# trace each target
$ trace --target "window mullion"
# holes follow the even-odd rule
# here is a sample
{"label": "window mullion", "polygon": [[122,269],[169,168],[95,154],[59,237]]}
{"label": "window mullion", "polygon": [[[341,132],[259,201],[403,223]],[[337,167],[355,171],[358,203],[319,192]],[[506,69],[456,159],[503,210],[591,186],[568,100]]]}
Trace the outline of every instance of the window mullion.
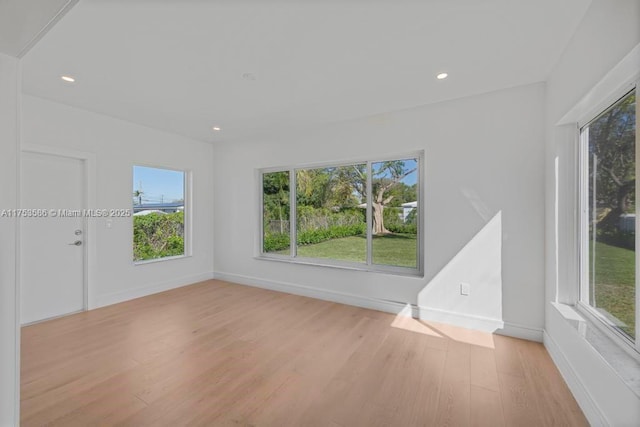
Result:
{"label": "window mullion", "polygon": [[579,141],[580,146],[579,153],[580,164],[579,165],[580,176],[579,183],[580,193],[579,197],[580,233],[579,249],[580,257],[580,285],[579,300],[586,304],[590,304],[589,293],[589,273],[590,269],[589,262],[590,247],[589,236],[589,230],[588,187],[589,166],[588,147],[588,126],[581,130]]}
{"label": "window mullion", "polygon": [[367,250],[366,259],[367,265],[373,265],[372,256],[372,231],[373,225],[372,202],[373,198],[372,189],[372,162],[367,160],[366,178],[367,176],[366,187],[367,200],[366,213],[366,238],[367,236],[366,249]]}
{"label": "window mullion", "polygon": [[289,190],[290,204],[290,218],[289,222],[290,234],[290,256],[294,259],[297,255],[297,215],[296,208],[297,196],[296,170],[292,168],[289,172],[289,184],[290,192]]}

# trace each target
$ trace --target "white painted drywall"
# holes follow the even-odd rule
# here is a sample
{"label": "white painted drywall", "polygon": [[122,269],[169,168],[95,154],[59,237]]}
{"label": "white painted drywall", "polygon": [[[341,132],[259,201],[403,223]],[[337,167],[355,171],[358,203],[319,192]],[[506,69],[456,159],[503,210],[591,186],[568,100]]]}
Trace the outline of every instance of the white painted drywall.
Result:
{"label": "white painted drywall", "polygon": [[112,218],[112,228],[107,228],[106,219],[95,219],[95,236],[87,236],[94,240],[97,251],[95,268],[90,273],[92,280],[89,285],[89,307],[92,308],[133,298],[193,282],[210,278],[213,270],[213,229],[212,164],[213,148],[210,144],[67,106],[42,99],[25,95],[23,103],[23,144],[32,144],[88,152],[95,155],[96,171],[95,209],[132,208],[132,165],[138,164],[190,170],[193,178],[193,251],[191,257],[135,266],[132,261],[132,218]]}
{"label": "white painted drywall", "polygon": [[[577,397],[588,393],[591,399],[578,399],[586,414],[600,413],[589,420],[597,426],[604,420],[611,425],[629,425],[638,421],[640,400],[606,365],[602,358],[592,356],[594,352],[583,339],[579,337],[575,329],[563,324],[565,320],[549,304],[554,301],[574,303],[577,297],[576,207],[576,125],[555,126],[559,120],[570,110],[624,57],[640,42],[640,1],[634,0],[616,1],[594,0],[571,41],[549,78],[547,86],[546,118],[547,126],[546,170],[546,314],[545,327],[546,331],[575,373],[576,377],[584,389],[584,394],[574,387],[574,393]],[[605,392],[600,388],[606,386]]]}
{"label": "white painted drywall", "polygon": [[[217,145],[215,149],[215,270],[224,277],[248,283],[284,283],[372,299],[414,304],[437,311],[506,322],[540,330],[543,325],[543,267],[544,141],[543,124],[544,84],[535,84],[308,130],[256,138],[239,143]],[[425,278],[419,278],[256,260],[259,217],[258,203],[259,189],[256,173],[258,168],[396,155],[417,150],[425,150]],[[471,284],[470,296],[460,296],[459,281]]]}
{"label": "white painted drywall", "polygon": [[[16,227],[15,219],[0,216],[0,426],[12,426],[18,424],[17,404],[19,399],[17,393],[18,370],[17,349],[19,342],[16,320],[16,270],[15,265],[16,241],[15,237]],[[19,63],[17,59],[0,53],[0,209],[16,209],[17,168],[18,124]]]}

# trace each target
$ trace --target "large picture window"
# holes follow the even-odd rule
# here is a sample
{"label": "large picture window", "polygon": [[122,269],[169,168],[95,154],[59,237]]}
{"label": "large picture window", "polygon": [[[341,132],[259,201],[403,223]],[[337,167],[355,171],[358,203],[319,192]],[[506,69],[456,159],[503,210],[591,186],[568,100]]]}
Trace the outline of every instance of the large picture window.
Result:
{"label": "large picture window", "polygon": [[582,207],[581,234],[581,304],[619,337],[638,349],[637,331],[638,327],[637,278],[637,196],[636,177],[637,173],[636,94],[635,88],[581,128],[581,203]]}
{"label": "large picture window", "polygon": [[261,171],[262,199],[262,252],[263,256],[310,263],[413,274],[421,274],[420,180],[421,156],[413,155],[389,160],[369,161]]}
{"label": "large picture window", "polygon": [[133,169],[133,262],[141,262],[185,255],[186,251],[185,238],[187,234],[185,230],[185,203],[186,173],[183,171],[135,165]]}

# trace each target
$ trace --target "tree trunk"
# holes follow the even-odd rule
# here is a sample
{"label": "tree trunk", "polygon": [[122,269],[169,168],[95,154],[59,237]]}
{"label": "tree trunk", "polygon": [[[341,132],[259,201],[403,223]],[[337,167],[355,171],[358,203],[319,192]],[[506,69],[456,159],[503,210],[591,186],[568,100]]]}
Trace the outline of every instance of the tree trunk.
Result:
{"label": "tree trunk", "polygon": [[618,187],[617,195],[617,206],[609,211],[604,218],[599,221],[598,226],[603,229],[613,231],[619,229],[620,216],[628,211],[629,200],[629,196],[635,189],[635,180],[625,181],[623,185]]}
{"label": "tree trunk", "polygon": [[382,203],[372,202],[373,212],[373,231],[372,231],[374,235],[381,234],[389,233],[390,232],[385,228],[383,216],[384,206]]}

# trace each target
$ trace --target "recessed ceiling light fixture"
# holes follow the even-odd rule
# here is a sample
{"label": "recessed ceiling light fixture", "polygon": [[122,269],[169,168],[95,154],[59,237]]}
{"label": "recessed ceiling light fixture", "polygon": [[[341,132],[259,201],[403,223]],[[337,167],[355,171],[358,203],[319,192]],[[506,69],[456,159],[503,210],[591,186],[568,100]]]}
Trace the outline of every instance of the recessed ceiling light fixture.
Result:
{"label": "recessed ceiling light fixture", "polygon": [[66,82],[73,83],[75,82],[75,78],[71,76],[66,75],[62,75],[61,78],[62,80]]}
{"label": "recessed ceiling light fixture", "polygon": [[220,131],[221,129],[220,127],[216,126],[215,126],[211,128],[215,131]]}
{"label": "recessed ceiling light fixture", "polygon": [[444,72],[443,73],[439,73],[436,77],[437,79],[442,80],[447,78],[448,76],[448,74]]}

